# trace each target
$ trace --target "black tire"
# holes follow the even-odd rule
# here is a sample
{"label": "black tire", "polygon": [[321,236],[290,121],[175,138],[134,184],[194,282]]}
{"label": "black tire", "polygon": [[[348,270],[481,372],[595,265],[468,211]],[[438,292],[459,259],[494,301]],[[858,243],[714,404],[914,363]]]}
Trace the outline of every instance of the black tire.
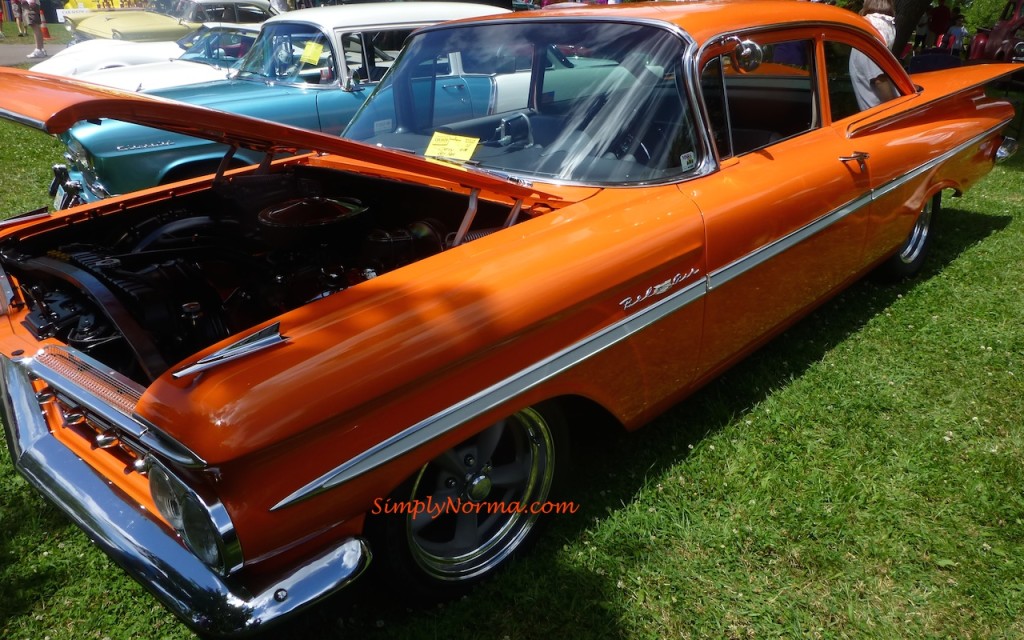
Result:
{"label": "black tire", "polygon": [[[492,575],[535,540],[542,517],[534,513],[489,513],[482,508],[479,513],[456,512],[446,509],[440,514],[385,513],[371,517],[367,524],[367,534],[375,551],[376,577],[381,586],[399,587],[404,600],[412,602],[433,602],[458,596]],[[568,475],[568,434],[563,418],[555,405],[546,403],[518,411],[432,460],[390,496],[390,505],[425,503],[429,496],[432,505],[528,505],[547,502]]]}
{"label": "black tire", "polygon": [[928,200],[920,212],[913,228],[901,247],[880,266],[878,272],[883,279],[892,281],[910,277],[917,274],[923,266],[930,248],[933,224],[935,215],[939,212],[941,205],[941,193],[936,193],[932,198]]}

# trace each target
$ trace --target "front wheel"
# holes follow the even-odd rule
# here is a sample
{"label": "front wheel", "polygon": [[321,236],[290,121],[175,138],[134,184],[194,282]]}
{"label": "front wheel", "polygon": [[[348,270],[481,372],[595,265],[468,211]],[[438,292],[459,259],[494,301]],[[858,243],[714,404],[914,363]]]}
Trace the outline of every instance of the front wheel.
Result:
{"label": "front wheel", "polygon": [[368,523],[368,532],[382,547],[377,556],[385,581],[400,584],[418,599],[436,599],[454,596],[489,576],[534,539],[538,523],[538,506],[543,506],[566,473],[568,444],[565,425],[555,406],[541,405],[527,408],[497,422],[431,461],[392,495],[389,505],[403,511],[377,516]]}
{"label": "front wheel", "polygon": [[932,225],[934,216],[939,211],[941,204],[941,193],[936,193],[932,198],[928,200],[919,214],[914,226],[904,243],[897,252],[885,261],[878,270],[885,279],[896,280],[912,276],[920,271],[926,258],[931,242]]}

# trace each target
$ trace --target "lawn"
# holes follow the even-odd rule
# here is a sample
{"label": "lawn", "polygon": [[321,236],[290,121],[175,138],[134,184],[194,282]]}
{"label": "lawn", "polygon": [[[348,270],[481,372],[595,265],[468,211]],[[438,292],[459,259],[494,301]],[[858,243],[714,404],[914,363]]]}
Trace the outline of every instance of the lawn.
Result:
{"label": "lawn", "polygon": [[[297,620],[288,631],[312,638],[610,638],[897,637],[1024,638],[1024,306],[1024,158],[1017,156],[960,199],[947,198],[937,217],[932,257],[922,276],[896,285],[860,282],[684,403],[636,433],[598,437],[575,453],[578,515],[555,517],[533,553],[462,600],[420,609],[390,604],[389,591],[358,586]],[[14,473],[5,448],[0,445],[0,636],[11,639],[190,638],[191,634]],[[0,123],[1,211],[11,213],[46,205],[50,164],[59,158],[60,146],[27,130]]]}

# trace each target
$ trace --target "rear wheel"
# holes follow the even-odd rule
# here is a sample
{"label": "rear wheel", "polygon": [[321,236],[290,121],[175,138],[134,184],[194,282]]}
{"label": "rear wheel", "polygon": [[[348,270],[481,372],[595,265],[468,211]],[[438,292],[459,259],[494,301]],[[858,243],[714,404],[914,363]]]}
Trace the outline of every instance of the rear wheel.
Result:
{"label": "rear wheel", "polygon": [[416,598],[433,600],[453,596],[492,574],[535,538],[540,516],[531,507],[547,502],[567,469],[567,436],[563,420],[554,405],[531,406],[499,421],[431,461],[390,497],[392,505],[408,505],[410,512],[417,504],[431,510],[418,513],[395,513],[378,516],[368,523],[368,532],[382,546],[377,556],[383,579],[400,584]]}
{"label": "rear wheel", "polygon": [[930,247],[933,218],[940,208],[941,204],[941,193],[936,193],[932,198],[928,200],[919,214],[914,226],[904,243],[897,252],[885,261],[879,269],[880,275],[888,279],[900,279],[914,275],[919,272],[923,265]]}

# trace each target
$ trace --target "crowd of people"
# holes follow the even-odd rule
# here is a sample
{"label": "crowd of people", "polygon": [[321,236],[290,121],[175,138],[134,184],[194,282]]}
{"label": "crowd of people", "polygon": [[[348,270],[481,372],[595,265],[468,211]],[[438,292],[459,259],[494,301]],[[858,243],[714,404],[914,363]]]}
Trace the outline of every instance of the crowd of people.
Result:
{"label": "crowd of people", "polygon": [[967,51],[969,34],[964,24],[964,18],[958,9],[952,9],[946,4],[946,0],[937,0],[936,4],[922,15],[916,27],[914,41],[914,51],[920,52],[930,49],[941,49],[957,56],[963,56]]}

